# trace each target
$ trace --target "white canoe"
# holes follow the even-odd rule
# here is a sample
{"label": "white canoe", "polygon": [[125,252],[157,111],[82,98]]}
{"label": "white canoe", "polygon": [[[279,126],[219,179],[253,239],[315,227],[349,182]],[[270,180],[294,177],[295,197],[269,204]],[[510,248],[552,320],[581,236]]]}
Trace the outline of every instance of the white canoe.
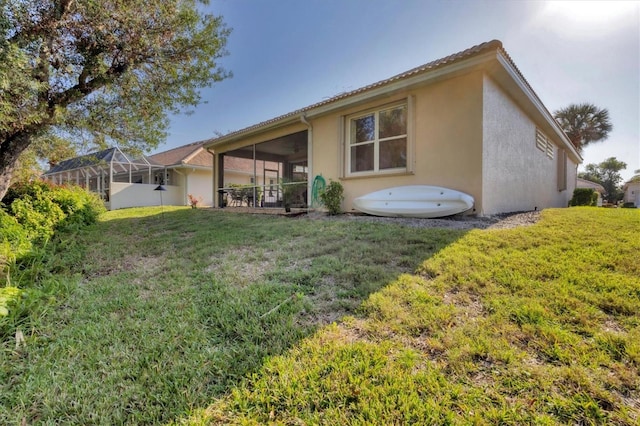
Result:
{"label": "white canoe", "polygon": [[464,212],[472,207],[474,203],[473,197],[462,192],[442,187],[422,185],[409,185],[389,188],[373,192],[353,200],[354,208],[362,212],[378,216],[432,218],[448,216]]}

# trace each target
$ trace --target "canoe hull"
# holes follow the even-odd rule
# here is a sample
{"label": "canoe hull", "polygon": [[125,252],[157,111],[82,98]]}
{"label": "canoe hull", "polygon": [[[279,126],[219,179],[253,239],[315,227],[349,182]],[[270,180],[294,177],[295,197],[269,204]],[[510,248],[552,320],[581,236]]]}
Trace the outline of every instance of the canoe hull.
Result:
{"label": "canoe hull", "polygon": [[353,202],[355,209],[365,213],[378,216],[398,217],[437,218],[461,213],[473,207],[474,199],[469,195],[462,192],[442,187],[422,185],[409,185],[389,188],[373,192],[357,198]]}

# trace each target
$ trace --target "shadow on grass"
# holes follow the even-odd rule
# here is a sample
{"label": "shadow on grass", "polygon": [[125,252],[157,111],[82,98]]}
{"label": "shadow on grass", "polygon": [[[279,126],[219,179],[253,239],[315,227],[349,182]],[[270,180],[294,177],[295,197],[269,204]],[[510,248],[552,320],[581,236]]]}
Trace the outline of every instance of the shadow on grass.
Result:
{"label": "shadow on grass", "polygon": [[[53,421],[63,419],[77,423],[91,423],[96,416],[105,423],[162,423],[183,417],[195,408],[207,406],[211,400],[224,394],[248,375],[259,370],[266,358],[284,353],[323,326],[348,315],[356,315],[363,301],[405,272],[410,274],[425,260],[464,235],[466,231],[438,229],[418,229],[394,225],[324,219],[274,217],[227,213],[215,210],[166,207],[124,210],[108,213],[99,224],[81,233],[74,241],[74,252],[59,250],[54,267],[62,273],[81,273],[83,281],[64,306],[43,317],[34,335],[47,333],[47,339],[35,338],[30,358],[17,358],[2,374],[12,381],[13,398],[3,401],[0,420]],[[18,401],[40,401],[27,408]],[[19,374],[29,374],[31,381],[17,379]],[[92,401],[79,408],[72,401]],[[56,370],[55,378],[49,375],[51,368]]]}

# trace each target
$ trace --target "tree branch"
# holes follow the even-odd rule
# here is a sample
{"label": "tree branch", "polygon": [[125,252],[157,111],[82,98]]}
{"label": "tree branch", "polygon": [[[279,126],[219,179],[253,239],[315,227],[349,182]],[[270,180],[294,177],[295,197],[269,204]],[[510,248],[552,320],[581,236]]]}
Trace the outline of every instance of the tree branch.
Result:
{"label": "tree branch", "polygon": [[62,0],[54,2],[53,7],[48,12],[43,12],[41,20],[37,22],[37,24],[29,26],[24,26],[22,29],[7,40],[8,43],[14,43],[20,46],[24,45],[20,42],[26,42],[31,41],[41,36],[51,33],[60,22],[65,19],[70,12],[76,0]]}
{"label": "tree branch", "polygon": [[115,63],[105,73],[95,76],[93,79],[86,81],[88,72],[82,71],[77,84],[50,98],[48,104],[49,110],[58,107],[66,107],[72,103],[81,100],[89,94],[101,88],[114,81],[128,70],[129,66],[125,63]]}

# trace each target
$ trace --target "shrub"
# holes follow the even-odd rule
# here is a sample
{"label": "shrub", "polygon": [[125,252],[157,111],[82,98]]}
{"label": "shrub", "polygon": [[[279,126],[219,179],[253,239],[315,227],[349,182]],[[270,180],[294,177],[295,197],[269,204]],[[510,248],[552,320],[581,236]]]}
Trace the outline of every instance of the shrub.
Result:
{"label": "shrub", "polygon": [[54,188],[53,193],[53,201],[58,204],[66,216],[59,225],[57,229],[77,229],[96,222],[99,215],[106,211],[103,203],[100,199],[97,194],[89,192],[79,186],[74,185],[70,186],[63,186]]}
{"label": "shrub", "polygon": [[202,201],[202,197],[197,197],[191,194],[188,194],[189,203],[190,205],[193,209],[197,208],[198,204]]}
{"label": "shrub", "polygon": [[0,287],[0,317],[6,317],[9,313],[8,306],[12,303],[19,299],[21,292],[17,287],[7,286],[5,287]]}
{"label": "shrub", "polygon": [[636,207],[634,202],[626,202],[621,206],[624,208],[634,208]]}
{"label": "shrub", "polygon": [[338,215],[341,211],[341,204],[344,198],[343,195],[344,188],[340,183],[335,181],[331,181],[327,187],[320,193],[320,198],[323,203],[328,210],[330,215]]}
{"label": "shrub", "polygon": [[[47,264],[47,260],[51,255],[46,243],[59,230],[76,230],[84,226],[94,223],[105,208],[98,196],[88,192],[77,186],[59,186],[41,181],[12,186],[3,200],[7,211],[0,209],[0,283],[4,281],[5,285],[0,290],[0,340],[10,334],[15,325],[50,297],[41,295],[35,287],[41,285],[42,279],[50,275],[51,265]],[[27,283],[30,288],[23,290],[10,286],[11,282],[9,273],[14,270],[20,274],[17,282]],[[43,293],[52,294],[58,290],[52,290]]]}
{"label": "shrub", "polygon": [[40,246],[52,237],[56,231],[64,229],[77,229],[95,222],[100,214],[105,210],[104,205],[96,195],[88,192],[77,186],[58,186],[42,181],[16,185],[10,188],[3,200],[6,206],[6,211],[0,209],[0,268],[13,265],[16,261],[26,258],[33,254],[36,244]]}
{"label": "shrub", "polygon": [[29,196],[39,198],[45,193],[51,192],[56,186],[51,182],[39,180],[41,181],[26,182],[22,182],[12,185],[8,190],[2,201],[5,205],[10,206],[15,200]]}
{"label": "shrub", "polygon": [[598,195],[593,188],[576,188],[573,193],[573,197],[570,201],[569,206],[597,206],[597,201]]}
{"label": "shrub", "polygon": [[0,268],[3,268],[5,264],[11,264],[31,250],[32,245],[27,232],[18,222],[15,218],[0,208]]}
{"label": "shrub", "polygon": [[37,181],[14,186],[7,193],[3,201],[7,204],[10,212],[25,229],[31,241],[41,241],[49,239],[57,229],[76,229],[95,222],[100,214],[105,211],[104,206],[97,196],[77,186],[57,186],[45,181]]}
{"label": "shrub", "polygon": [[27,194],[25,197],[14,200],[10,207],[10,211],[16,219],[24,228],[28,234],[29,239],[35,242],[39,242],[50,239],[53,234],[55,229],[65,216],[61,208],[48,197],[41,197],[35,198]]}
{"label": "shrub", "polygon": [[302,191],[304,191],[306,187],[306,183],[294,180],[290,180],[285,178],[280,181],[280,186],[282,193],[282,200],[286,211],[290,211],[291,205],[299,205],[303,202],[302,199]]}

